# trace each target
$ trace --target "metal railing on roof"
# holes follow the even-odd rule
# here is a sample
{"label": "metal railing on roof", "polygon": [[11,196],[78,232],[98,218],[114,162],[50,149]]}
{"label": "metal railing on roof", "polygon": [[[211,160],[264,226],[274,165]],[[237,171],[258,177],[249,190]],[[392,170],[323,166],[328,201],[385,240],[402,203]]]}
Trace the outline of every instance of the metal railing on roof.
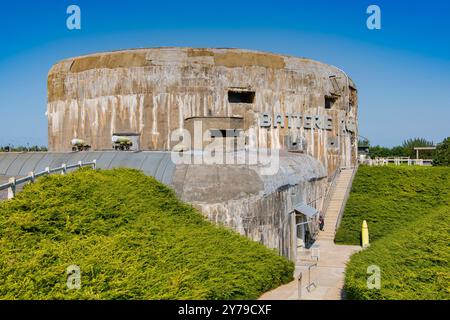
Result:
{"label": "metal railing on roof", "polygon": [[33,183],[38,177],[55,173],[61,172],[62,176],[66,174],[68,170],[73,169],[80,168],[88,166],[92,166],[95,170],[96,166],[96,160],[89,162],[84,162],[80,161],[76,164],[69,165],[63,164],[59,167],[53,168],[46,167],[43,171],[36,173],[32,171],[27,176],[17,179],[14,177],[9,178],[9,182],[4,184],[0,184],[0,191],[8,189],[8,194],[7,199],[11,199],[15,197],[16,191],[16,187],[21,184],[25,184],[25,183],[29,182]]}

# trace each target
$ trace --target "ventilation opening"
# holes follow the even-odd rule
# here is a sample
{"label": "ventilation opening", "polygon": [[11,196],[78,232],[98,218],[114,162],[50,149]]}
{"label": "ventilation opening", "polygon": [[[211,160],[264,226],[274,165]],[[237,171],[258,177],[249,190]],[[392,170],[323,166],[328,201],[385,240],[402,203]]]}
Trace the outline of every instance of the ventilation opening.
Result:
{"label": "ventilation opening", "polygon": [[237,138],[240,136],[241,130],[237,129],[211,129],[210,132],[210,134],[212,138],[231,138],[229,137]]}
{"label": "ventilation opening", "polygon": [[297,137],[298,138],[294,138],[290,136],[285,136],[284,139],[284,145],[286,149],[290,152],[303,152],[305,145],[304,147],[304,143],[301,138]]}
{"label": "ventilation opening", "polygon": [[255,93],[254,91],[230,91],[232,90],[228,91],[228,101],[231,103],[254,103]]}
{"label": "ventilation opening", "polygon": [[327,96],[325,96],[325,109],[332,109],[333,106],[336,101],[336,98]]}

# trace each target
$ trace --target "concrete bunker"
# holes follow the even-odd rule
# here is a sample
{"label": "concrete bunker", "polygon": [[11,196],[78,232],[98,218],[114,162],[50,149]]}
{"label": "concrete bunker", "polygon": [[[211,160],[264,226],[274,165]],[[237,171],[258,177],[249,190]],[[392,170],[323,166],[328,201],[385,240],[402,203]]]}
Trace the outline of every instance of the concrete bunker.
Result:
{"label": "concrete bunker", "polygon": [[[172,187],[182,200],[192,203],[210,220],[226,226],[295,260],[299,236],[303,242],[308,242],[306,232],[314,233],[314,222],[326,202],[326,196],[338,168],[355,165],[357,152],[357,89],[352,80],[340,69],[313,60],[240,49],[186,48],[151,48],[101,53],[63,60],[52,67],[48,76],[48,142],[50,152],[45,154],[16,154],[0,155],[0,176],[23,176],[28,170],[74,163],[81,160],[96,159],[98,168],[129,167],[139,169]],[[232,148],[226,152],[236,159],[247,158],[260,150],[272,150],[276,156],[269,165],[276,164],[270,174],[265,173],[262,163],[215,163],[173,162],[173,154],[190,155],[205,153],[204,143],[215,139],[226,145],[231,141]],[[131,139],[134,152],[115,152],[113,141],[117,138]],[[91,145],[90,151],[71,152],[70,140],[76,137]]]}
{"label": "concrete bunker", "polygon": [[[117,51],[101,53],[66,59],[53,66],[48,75],[48,89],[49,151],[70,151],[68,142],[75,137],[88,141],[93,150],[111,150],[111,137],[114,132],[138,132],[140,150],[169,151],[179,142],[171,140],[171,132],[183,128],[187,119],[196,117],[213,118],[241,117],[243,121],[242,129],[245,133],[254,132],[255,138],[245,136],[246,146],[250,148],[268,148],[291,149],[293,143],[284,143],[287,136],[291,137],[290,141],[304,141],[305,151],[323,163],[330,175],[340,166],[350,166],[356,159],[356,143],[357,129],[346,127],[346,121],[350,119],[357,121],[357,89],[351,78],[338,68],[308,59],[239,49],[188,48],[176,48],[168,47]],[[274,125],[267,126],[260,122],[262,114],[268,114],[273,120]],[[315,125],[317,119],[326,118],[329,128]],[[301,126],[292,124],[300,113],[303,117]],[[328,140],[336,140],[330,149]],[[214,129],[229,129],[219,127]]]}

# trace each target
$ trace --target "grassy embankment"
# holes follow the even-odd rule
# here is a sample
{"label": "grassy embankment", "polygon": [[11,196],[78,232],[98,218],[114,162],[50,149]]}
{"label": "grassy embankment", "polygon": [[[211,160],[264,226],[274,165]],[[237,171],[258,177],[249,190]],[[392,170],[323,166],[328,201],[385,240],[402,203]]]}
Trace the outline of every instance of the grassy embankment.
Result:
{"label": "grassy embankment", "polygon": [[[96,171],[83,169],[64,177],[57,175],[41,178],[37,183],[26,186],[13,201],[0,202],[0,298],[5,299],[254,299],[264,292],[292,280],[293,263],[263,246],[222,227],[215,226],[204,219],[202,215],[189,205],[179,201],[171,190],[155,180],[135,170],[123,169]],[[66,270],[69,265],[78,265],[81,270],[81,290],[68,290]]]}
{"label": "grassy embankment", "polygon": [[[336,243],[360,244],[361,221],[366,220],[369,227],[371,246],[360,253],[353,255],[346,269],[345,290],[349,299],[450,299],[450,167],[373,167],[361,166],[356,176],[341,224],[336,236]],[[367,289],[367,267],[371,265],[378,265],[381,270],[381,290]]]}

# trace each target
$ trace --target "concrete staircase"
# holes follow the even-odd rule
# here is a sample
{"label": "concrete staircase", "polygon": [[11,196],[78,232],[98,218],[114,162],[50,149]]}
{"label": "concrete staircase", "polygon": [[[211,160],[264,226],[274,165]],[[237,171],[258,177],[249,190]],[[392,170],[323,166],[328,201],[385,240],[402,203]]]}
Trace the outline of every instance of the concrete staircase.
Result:
{"label": "concrete staircase", "polygon": [[[346,200],[347,191],[351,185],[354,169],[342,169],[341,173],[336,178],[335,185],[331,192],[331,199],[325,214],[325,228],[319,234],[315,244],[319,254],[317,261],[317,265],[311,269],[311,279],[317,285],[308,290],[310,270],[308,269],[309,263],[305,263],[306,261],[311,262],[312,249],[299,248],[294,276],[295,280],[263,294],[260,298],[262,300],[338,300],[342,299],[344,295],[343,291],[346,265],[352,254],[361,250],[361,246],[336,245],[334,242],[336,224],[338,220],[340,211]],[[301,286],[301,295],[299,295],[299,283]],[[301,281],[298,280],[301,273],[302,275]]]}
{"label": "concrete staircase", "polygon": [[349,168],[347,169],[342,169],[337,179],[336,184],[332,192],[330,201],[327,209],[325,213],[325,219],[324,230],[319,233],[318,240],[325,240],[334,241],[336,225],[340,214],[341,208],[345,203],[344,203],[347,191],[351,186],[352,177],[355,169],[353,168]]}

